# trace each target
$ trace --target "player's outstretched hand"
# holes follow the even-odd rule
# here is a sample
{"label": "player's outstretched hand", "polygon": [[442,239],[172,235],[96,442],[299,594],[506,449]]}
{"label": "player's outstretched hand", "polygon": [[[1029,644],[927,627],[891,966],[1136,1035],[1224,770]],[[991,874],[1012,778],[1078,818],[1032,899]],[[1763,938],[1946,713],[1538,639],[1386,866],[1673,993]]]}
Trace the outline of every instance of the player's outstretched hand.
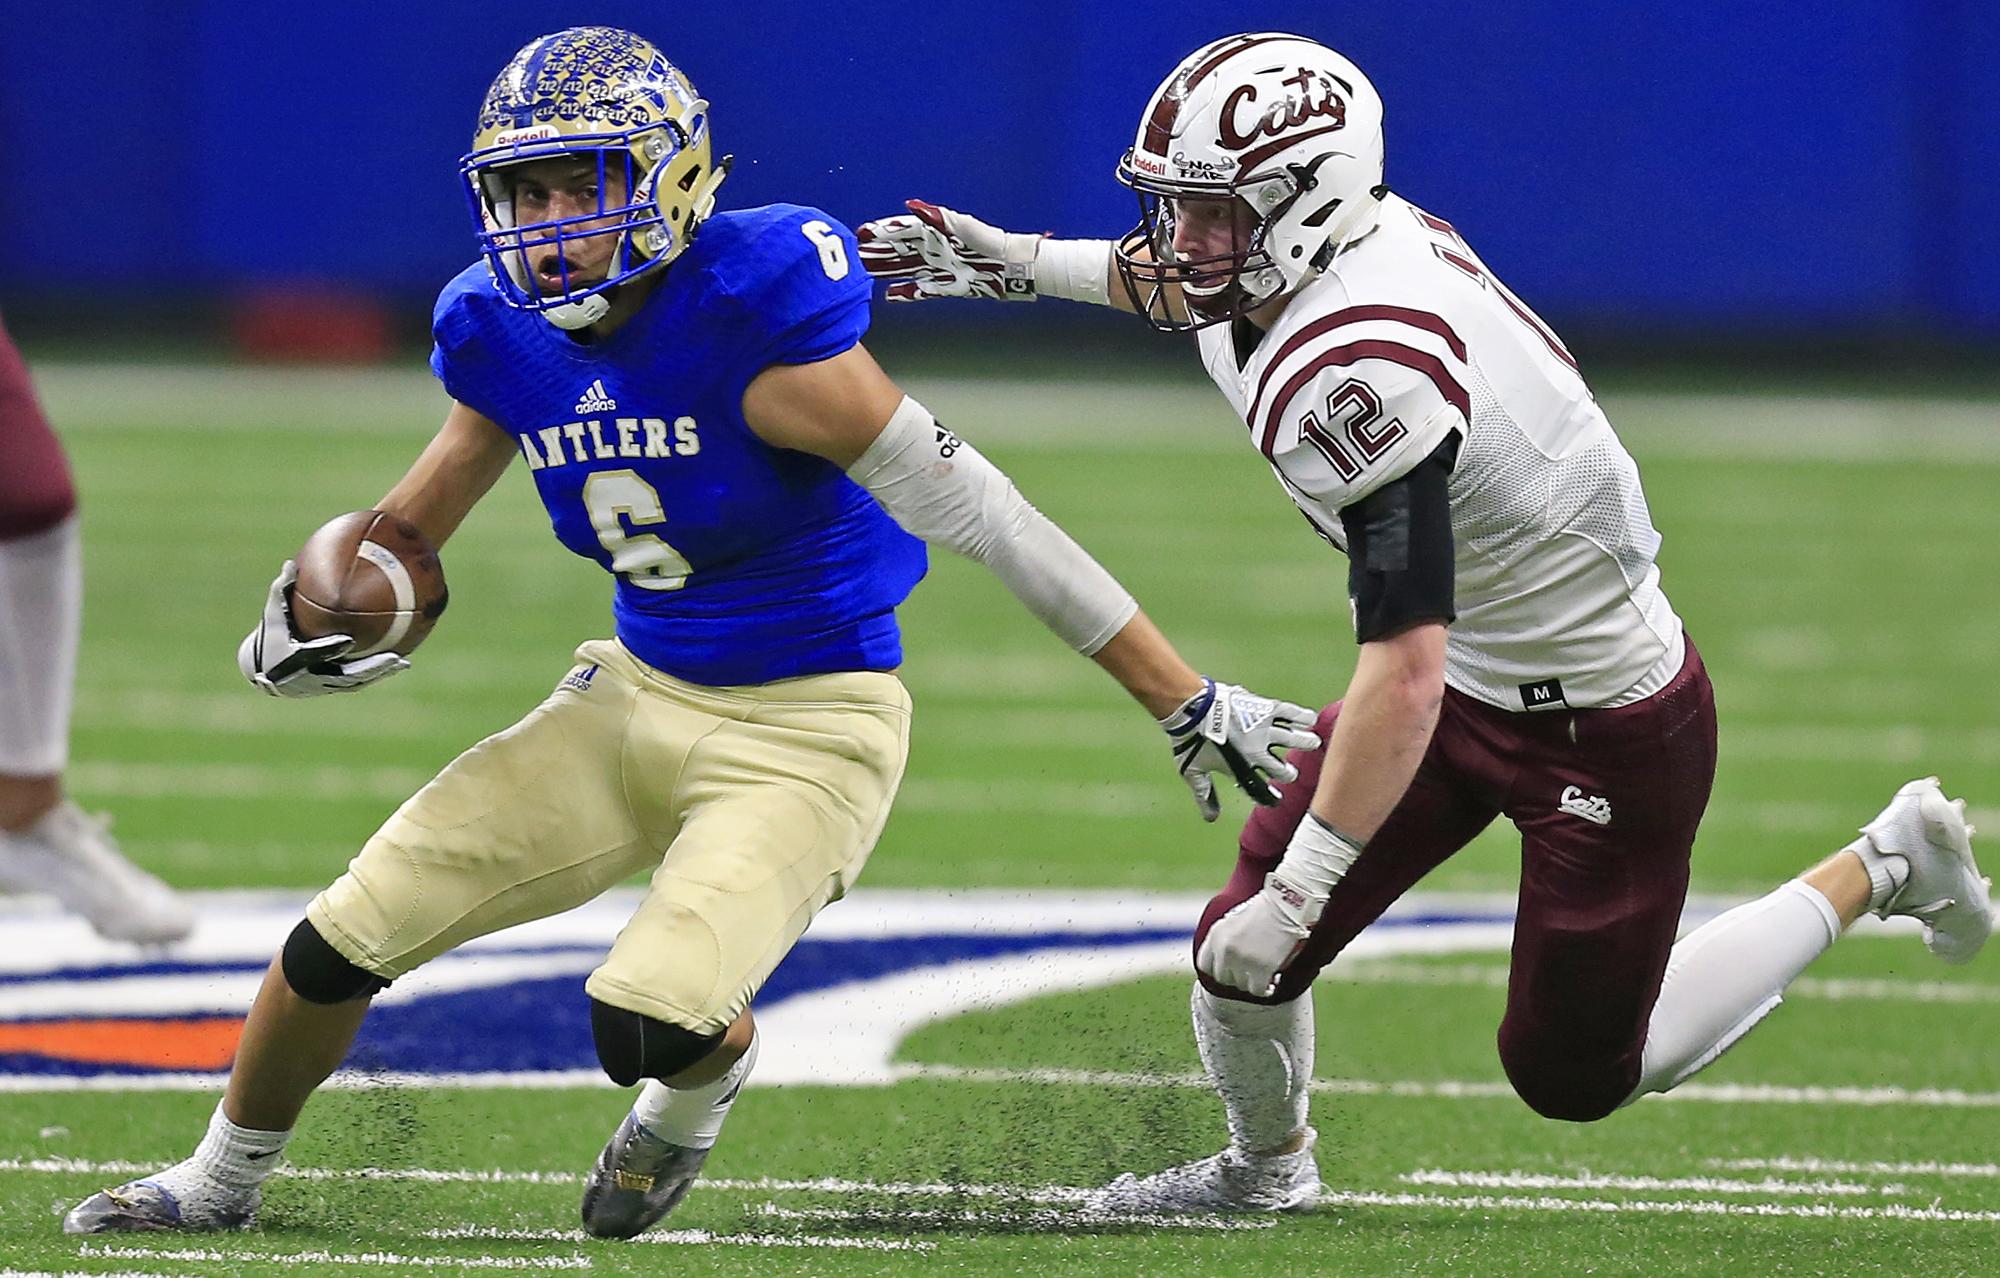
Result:
{"label": "player's outstretched hand", "polygon": [[360,689],[409,668],[408,660],[392,652],[343,661],[342,656],[355,644],[351,635],[335,634],[308,640],[299,640],[291,617],[290,595],[297,578],[296,562],[288,559],[271,585],[260,622],[238,646],[238,665],[246,680],[272,697],[304,697]]}
{"label": "player's outstretched hand", "polygon": [[1317,714],[1299,705],[1266,698],[1234,684],[1220,683],[1204,676],[1202,689],[1160,724],[1167,733],[1178,769],[1194,795],[1203,820],[1213,822],[1220,812],[1212,774],[1220,772],[1232,778],[1257,803],[1268,806],[1279,802],[1280,794],[1269,781],[1288,782],[1297,778],[1297,769],[1278,754],[1281,749],[1312,749],[1322,743],[1311,730]]}
{"label": "player's outstretched hand", "polygon": [[890,282],[884,296],[890,302],[908,302],[943,297],[1031,301],[1035,299],[1034,266],[1038,235],[1006,232],[969,215],[917,200],[906,202],[911,213],[865,222],[856,231],[863,266],[872,277]]}

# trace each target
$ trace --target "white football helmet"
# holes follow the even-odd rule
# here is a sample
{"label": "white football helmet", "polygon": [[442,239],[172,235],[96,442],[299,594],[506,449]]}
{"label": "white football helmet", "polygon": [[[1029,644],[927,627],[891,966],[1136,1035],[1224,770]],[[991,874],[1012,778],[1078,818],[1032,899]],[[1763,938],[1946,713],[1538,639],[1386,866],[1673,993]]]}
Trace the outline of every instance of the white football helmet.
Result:
{"label": "white football helmet", "polygon": [[[1134,142],[1119,164],[1119,179],[1139,193],[1142,221],[1118,244],[1117,268],[1138,310],[1158,329],[1183,330],[1232,319],[1297,288],[1327,267],[1337,253],[1374,227],[1383,189],[1383,106],[1378,92],[1350,60],[1313,40],[1281,33],[1246,33],[1211,42],[1186,57],[1151,97]],[[1245,200],[1256,221],[1251,233],[1229,253],[1179,259],[1172,248],[1176,200],[1232,198]],[[1165,289],[1177,288],[1189,307],[1185,320],[1168,314]]]}

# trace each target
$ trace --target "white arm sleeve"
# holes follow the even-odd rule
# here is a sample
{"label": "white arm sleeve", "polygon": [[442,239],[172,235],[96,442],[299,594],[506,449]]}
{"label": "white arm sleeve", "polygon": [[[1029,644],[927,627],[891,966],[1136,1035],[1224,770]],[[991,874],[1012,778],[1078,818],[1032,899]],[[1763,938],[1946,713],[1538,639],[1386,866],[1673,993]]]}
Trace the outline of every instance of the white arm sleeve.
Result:
{"label": "white arm sleeve", "polygon": [[985,565],[1045,625],[1081,654],[1093,655],[1123,628],[1139,610],[1136,602],[1102,566],[1022,497],[1011,481],[970,445],[936,423],[930,412],[906,396],[876,440],[847,471],[904,529],[930,543],[941,545]]}

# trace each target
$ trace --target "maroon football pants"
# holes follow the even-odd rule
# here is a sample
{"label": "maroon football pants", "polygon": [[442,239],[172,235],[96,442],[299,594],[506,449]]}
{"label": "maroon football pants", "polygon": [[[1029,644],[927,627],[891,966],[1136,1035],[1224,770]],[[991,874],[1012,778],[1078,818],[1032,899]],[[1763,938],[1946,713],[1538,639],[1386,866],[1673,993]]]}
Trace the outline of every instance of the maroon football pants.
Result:
{"label": "maroon football pants", "polygon": [[[1637,1086],[1645,1037],[1686,895],[1692,844],[1712,787],[1717,753],[1713,688],[1691,642],[1683,669],[1667,687],[1641,702],[1617,708],[1507,713],[1447,688],[1433,740],[1407,793],[1335,889],[1317,927],[1268,1000],[1201,980],[1217,996],[1273,1003],[1297,998],[1350,941],[1431,870],[1449,858],[1501,814],[1511,819],[1522,835],[1522,869],[1506,1009],[1499,1031],[1500,1058],[1518,1095],[1545,1117],[1587,1121],[1612,1113]],[[1243,829],[1236,872],[1204,913],[1195,937],[1196,951],[1215,919],[1259,891],[1307,810],[1324,759],[1322,750],[1290,756],[1301,772],[1278,806],[1255,810]],[[1324,709],[1315,730],[1329,740],[1339,703]]]}
{"label": "maroon football pants", "polygon": [[0,540],[9,540],[52,529],[75,510],[76,498],[67,461],[59,443],[42,412],[22,360],[4,328],[0,326]]}

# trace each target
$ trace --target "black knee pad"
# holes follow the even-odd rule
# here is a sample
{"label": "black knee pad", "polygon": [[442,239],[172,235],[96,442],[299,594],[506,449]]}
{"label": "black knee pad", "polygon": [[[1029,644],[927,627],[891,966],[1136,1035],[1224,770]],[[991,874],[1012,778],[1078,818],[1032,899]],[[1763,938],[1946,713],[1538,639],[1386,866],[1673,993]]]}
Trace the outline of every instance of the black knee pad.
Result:
{"label": "black knee pad", "polygon": [[591,999],[591,1018],[595,1044],[603,1069],[615,1083],[628,1087],[643,1078],[664,1079],[686,1070],[712,1053],[725,1036],[721,1033],[703,1035],[679,1026]]}
{"label": "black knee pad", "polygon": [[282,951],[281,967],[286,982],[299,997],[311,1003],[330,1005],[372,995],[387,987],[390,982],[356,966],[329,945],[308,920],[302,920],[288,937]]}

